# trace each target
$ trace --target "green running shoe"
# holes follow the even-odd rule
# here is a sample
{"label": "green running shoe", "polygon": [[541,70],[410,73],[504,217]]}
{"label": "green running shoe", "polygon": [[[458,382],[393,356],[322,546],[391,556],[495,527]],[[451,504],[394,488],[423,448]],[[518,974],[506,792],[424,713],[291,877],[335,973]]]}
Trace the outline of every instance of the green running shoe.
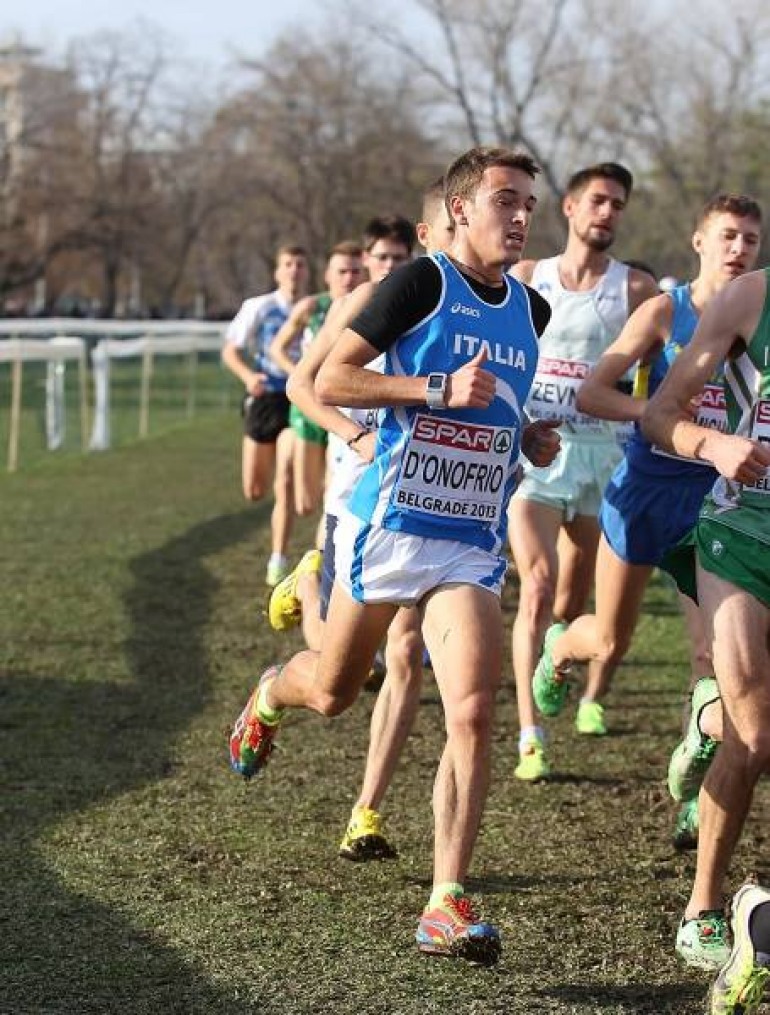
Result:
{"label": "green running shoe", "polygon": [[754,884],[744,884],[733,898],[731,922],[734,942],[732,952],[716,978],[710,997],[709,1015],[753,1015],[758,1009],[770,977],[770,955],[756,951],[750,935],[750,922],[753,913],[758,906],[770,902],[770,892]]}
{"label": "green running shoe", "polygon": [[699,821],[698,814],[698,799],[696,797],[683,803],[678,811],[673,838],[674,848],[681,851],[696,849],[698,842]]}
{"label": "green running shoe", "polygon": [[604,718],[604,707],[597,701],[581,701],[578,707],[575,724],[578,733],[586,735],[603,736],[608,733]]}
{"label": "green running shoe", "polygon": [[715,909],[715,911],[703,911],[695,918],[687,920],[683,918],[678,929],[676,940],[676,950],[685,963],[694,967],[712,971],[720,969],[727,961],[730,956],[730,948],[727,942],[727,922],[723,912]]}
{"label": "green running shoe", "polygon": [[719,693],[716,680],[712,677],[704,677],[697,682],[693,690],[690,716],[684,738],[674,751],[670,760],[668,772],[668,788],[673,799],[680,802],[696,797],[719,743],[700,732],[699,720],[702,710],[710,703],[719,699]]}
{"label": "green running shoe", "polygon": [[540,712],[546,716],[557,716],[563,708],[569,689],[568,672],[556,671],[551,654],[553,641],[568,629],[568,624],[559,622],[551,625],[546,631],[542,653],[534,673],[532,685],[534,700]]}

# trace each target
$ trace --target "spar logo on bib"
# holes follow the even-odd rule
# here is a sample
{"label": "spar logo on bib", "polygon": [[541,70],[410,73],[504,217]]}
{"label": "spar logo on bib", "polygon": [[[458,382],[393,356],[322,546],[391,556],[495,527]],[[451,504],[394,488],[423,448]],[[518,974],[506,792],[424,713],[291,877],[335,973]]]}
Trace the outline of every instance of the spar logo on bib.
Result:
{"label": "spar logo on bib", "polygon": [[404,452],[402,468],[394,486],[393,501],[399,508],[443,518],[459,518],[499,524],[506,483],[511,466],[510,459],[515,447],[514,433],[509,427],[475,424],[417,413]]}
{"label": "spar logo on bib", "polygon": [[492,448],[495,435],[495,427],[462,423],[448,419],[440,419],[419,414],[415,422],[414,433],[415,439],[455,448],[477,451],[488,451]]}

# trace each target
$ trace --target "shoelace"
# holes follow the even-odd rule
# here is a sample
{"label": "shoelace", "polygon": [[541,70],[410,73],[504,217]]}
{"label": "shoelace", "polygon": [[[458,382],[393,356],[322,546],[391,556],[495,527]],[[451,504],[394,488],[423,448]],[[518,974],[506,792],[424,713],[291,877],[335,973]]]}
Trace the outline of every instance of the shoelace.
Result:
{"label": "shoelace", "polygon": [[475,924],[480,922],[478,916],[474,911],[470,900],[465,895],[459,898],[451,897],[451,907],[463,921],[469,924]]}
{"label": "shoelace", "polygon": [[265,725],[256,715],[246,723],[246,727],[244,739],[248,747],[257,754],[267,738],[268,742],[265,749],[268,754],[272,751],[274,745],[269,739],[264,736],[265,729]]}
{"label": "shoelace", "polygon": [[725,920],[718,916],[714,916],[701,919],[698,919],[698,935],[701,942],[704,946],[711,947],[723,946],[726,942],[726,933],[727,925]]}
{"label": "shoelace", "polygon": [[696,760],[700,762],[708,762],[712,759],[718,745],[718,742],[710,737],[706,736],[702,740],[698,748],[695,753]]}

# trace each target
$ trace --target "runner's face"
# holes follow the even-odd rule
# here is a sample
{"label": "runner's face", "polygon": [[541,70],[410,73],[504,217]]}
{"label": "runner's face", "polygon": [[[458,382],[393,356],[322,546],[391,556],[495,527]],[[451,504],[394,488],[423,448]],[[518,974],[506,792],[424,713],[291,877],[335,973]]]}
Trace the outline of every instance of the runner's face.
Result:
{"label": "runner's face", "polygon": [[564,212],[568,220],[570,231],[588,247],[593,250],[602,251],[607,250],[614,242],[617,226],[627,201],[626,191],[621,184],[611,179],[599,178],[590,181],[579,194],[565,197]]}
{"label": "runner's face", "polygon": [[309,273],[307,259],[302,255],[280,254],[274,276],[278,289],[290,299],[295,300],[305,292]]}
{"label": "runner's face", "polygon": [[693,245],[701,260],[701,274],[720,282],[726,282],[752,269],[757,261],[760,243],[760,225],[755,218],[738,216],[727,212],[711,214],[693,238]]}
{"label": "runner's face", "polygon": [[328,287],[331,298],[335,300],[350,294],[363,279],[363,263],[360,257],[338,254],[334,254],[330,259],[325,276],[326,283]]}
{"label": "runner's face", "polygon": [[369,272],[371,282],[380,283],[391,271],[410,260],[410,253],[405,245],[395,240],[384,238],[376,241],[372,247],[364,253],[364,264]]}
{"label": "runner's face", "polygon": [[[513,167],[495,166],[485,170],[475,196],[470,199],[453,198],[453,211],[460,226],[468,225],[463,237],[470,245],[472,251],[482,264],[505,269],[520,259],[530,227],[532,214],[537,200],[534,194],[534,181],[525,171]],[[461,246],[456,246],[458,257],[464,260]]]}

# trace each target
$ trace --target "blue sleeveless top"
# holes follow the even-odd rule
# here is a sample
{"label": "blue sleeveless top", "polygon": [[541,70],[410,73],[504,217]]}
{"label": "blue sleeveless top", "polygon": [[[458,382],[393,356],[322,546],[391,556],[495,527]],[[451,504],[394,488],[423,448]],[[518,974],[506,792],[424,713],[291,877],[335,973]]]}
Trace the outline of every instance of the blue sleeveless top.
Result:
{"label": "blue sleeveless top", "polygon": [[[669,294],[673,304],[673,316],[670,334],[660,353],[652,363],[638,368],[634,386],[635,397],[649,399],[655,393],[678,354],[688,345],[695,331],[699,318],[691,300],[689,284],[675,287]],[[703,487],[704,497],[718,477],[716,471],[708,464],[665,452],[652,445],[644,436],[637,421],[625,447],[625,458],[636,469],[661,479],[669,478]],[[704,388],[702,414],[717,419],[724,404],[721,383],[717,380]]]}
{"label": "blue sleeveless top", "polygon": [[437,306],[427,317],[398,339],[385,354],[385,374],[396,376],[424,376],[432,372],[454,373],[485,348],[488,356],[483,368],[496,376],[496,395],[488,408],[432,410],[423,405],[382,409],[374,462],[366,469],[348,504],[353,514],[372,525],[429,538],[456,540],[498,553],[506,538],[506,509],[513,491],[521,443],[522,409],[530,390],[538,359],[538,341],[525,286],[507,274],[503,276],[508,291],[503,302],[495,306],[482,300],[444,254],[431,255],[442,276],[442,292]]}

